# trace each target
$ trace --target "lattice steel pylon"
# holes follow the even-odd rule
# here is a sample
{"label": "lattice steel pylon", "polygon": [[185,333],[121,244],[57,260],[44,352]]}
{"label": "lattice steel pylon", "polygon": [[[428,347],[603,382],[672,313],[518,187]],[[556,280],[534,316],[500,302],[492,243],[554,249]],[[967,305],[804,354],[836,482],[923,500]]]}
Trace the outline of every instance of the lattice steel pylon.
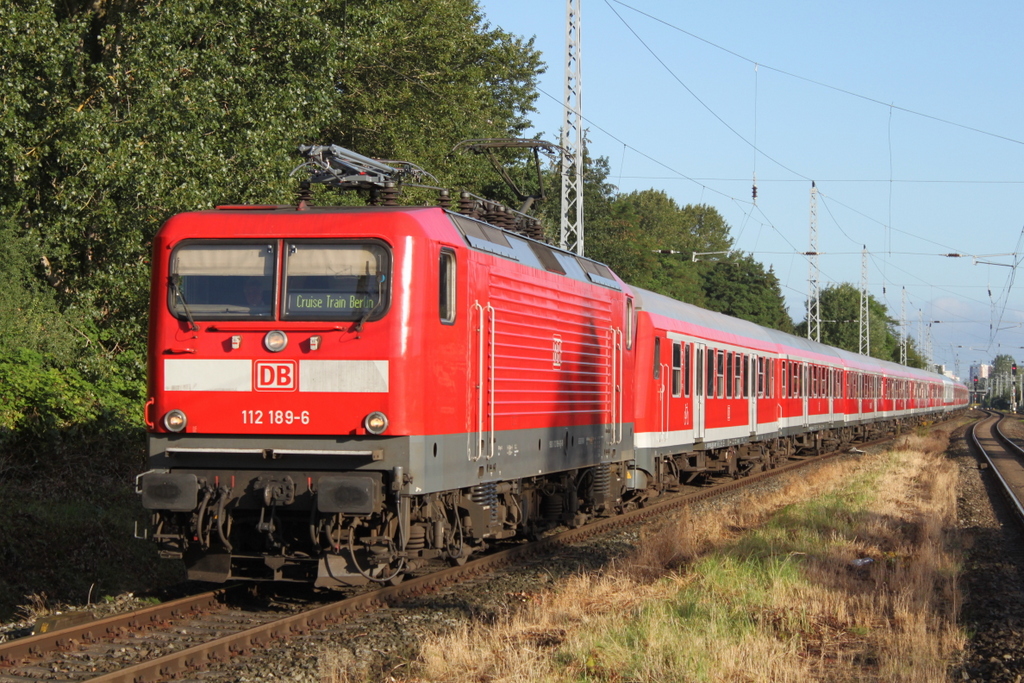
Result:
{"label": "lattice steel pylon", "polygon": [[584,218],[582,168],[584,147],[583,142],[580,10],[581,0],[566,0],[566,33],[564,111],[560,143],[562,148],[561,167],[561,195],[560,248],[584,255]]}
{"label": "lattice steel pylon", "polygon": [[808,256],[809,260],[808,295],[807,306],[807,338],[819,342],[821,337],[819,269],[817,205],[817,189],[813,180],[810,192],[810,231]]}
{"label": "lattice steel pylon", "polygon": [[907,318],[906,314],[907,294],[904,286],[902,292],[901,318],[900,331],[900,364],[906,366],[907,364]]}
{"label": "lattice steel pylon", "polygon": [[865,244],[862,250],[862,267],[861,282],[860,305],[860,330],[859,353],[863,355],[870,355],[870,325],[868,287],[868,255]]}

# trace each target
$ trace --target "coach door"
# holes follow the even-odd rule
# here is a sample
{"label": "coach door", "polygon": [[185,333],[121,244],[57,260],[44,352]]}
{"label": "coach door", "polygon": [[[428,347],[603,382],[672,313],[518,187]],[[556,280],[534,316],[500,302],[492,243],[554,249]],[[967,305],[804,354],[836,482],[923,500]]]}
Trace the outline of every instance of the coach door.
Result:
{"label": "coach door", "polygon": [[799,363],[799,370],[801,379],[800,386],[801,403],[802,405],[803,426],[806,427],[809,425],[809,397],[811,384],[809,380],[810,366],[806,363]]}
{"label": "coach door", "polygon": [[744,396],[747,397],[749,404],[749,429],[751,436],[756,435],[758,427],[757,412],[757,364],[758,356],[754,354],[749,354],[745,356],[746,362],[744,382]]}
{"label": "coach door", "polygon": [[695,361],[692,366],[694,383],[693,400],[693,434],[695,440],[703,440],[705,432],[704,428],[705,422],[705,390],[706,386],[705,377],[706,367],[705,363],[706,345],[702,343],[695,343],[691,345],[694,350]]}
{"label": "coach door", "polygon": [[835,420],[834,405],[836,383],[837,369],[832,367],[826,367],[826,374],[828,384],[827,387],[828,407],[829,421],[831,423]]}

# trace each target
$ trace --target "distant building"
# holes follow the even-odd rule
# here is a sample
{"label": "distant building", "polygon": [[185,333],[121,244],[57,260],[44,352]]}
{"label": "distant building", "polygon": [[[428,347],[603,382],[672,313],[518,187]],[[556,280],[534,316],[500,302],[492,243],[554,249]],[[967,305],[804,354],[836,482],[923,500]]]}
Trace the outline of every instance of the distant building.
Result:
{"label": "distant building", "polygon": [[989,378],[993,370],[993,366],[989,364],[977,364],[970,367],[970,380],[972,383],[976,379],[980,380]]}

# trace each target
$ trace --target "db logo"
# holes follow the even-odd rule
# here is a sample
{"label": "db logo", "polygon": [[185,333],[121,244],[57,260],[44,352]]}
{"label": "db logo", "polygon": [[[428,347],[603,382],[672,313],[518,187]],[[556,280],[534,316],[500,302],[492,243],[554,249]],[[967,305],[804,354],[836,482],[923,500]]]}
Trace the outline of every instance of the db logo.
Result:
{"label": "db logo", "polygon": [[297,387],[297,365],[296,361],[283,360],[285,361],[255,361],[255,391],[295,391]]}

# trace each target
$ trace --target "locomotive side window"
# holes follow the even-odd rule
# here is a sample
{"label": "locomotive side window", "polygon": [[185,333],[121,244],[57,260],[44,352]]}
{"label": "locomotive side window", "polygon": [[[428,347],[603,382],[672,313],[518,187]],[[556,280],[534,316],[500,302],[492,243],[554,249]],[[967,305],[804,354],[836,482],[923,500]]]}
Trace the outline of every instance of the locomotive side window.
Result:
{"label": "locomotive side window", "polygon": [[661,349],[661,344],[660,337],[656,336],[654,340],[654,353],[653,378],[656,380],[660,379],[661,375],[661,365],[660,361]]}
{"label": "locomotive side window", "polygon": [[439,314],[441,322],[445,324],[454,324],[456,316],[456,264],[454,251],[443,249],[440,253],[439,272]]}
{"label": "locomotive side window", "polygon": [[286,242],[284,264],[285,294],[282,315],[283,319],[320,320],[356,320],[364,322],[381,318],[388,308],[390,299],[390,253],[382,244],[371,242],[335,242]]}
{"label": "locomotive side window", "polygon": [[626,298],[626,319],[625,323],[626,327],[626,349],[632,349],[633,341],[634,319],[635,314],[633,300],[632,298]]}
{"label": "locomotive side window", "polygon": [[682,344],[679,342],[673,342],[672,351],[672,397],[680,397],[682,394]]}
{"label": "locomotive side window", "polygon": [[275,287],[276,243],[254,242],[225,243],[187,242],[175,248],[171,256],[168,304],[170,310],[178,319],[221,320],[227,319],[250,320],[272,319],[274,313]]}

